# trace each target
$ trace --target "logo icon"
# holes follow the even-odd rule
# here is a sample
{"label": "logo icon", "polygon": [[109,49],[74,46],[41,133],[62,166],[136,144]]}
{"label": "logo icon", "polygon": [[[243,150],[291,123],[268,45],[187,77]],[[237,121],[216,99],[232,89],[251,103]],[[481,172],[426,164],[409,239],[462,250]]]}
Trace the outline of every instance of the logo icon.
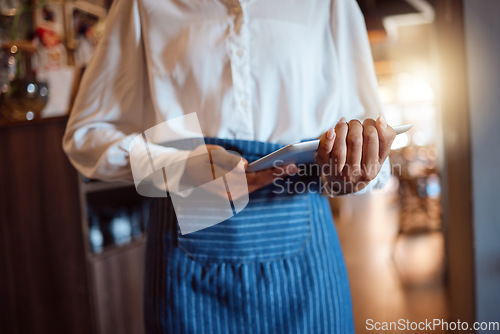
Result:
{"label": "logo icon", "polygon": [[161,123],[145,131],[133,139],[129,146],[130,162],[135,185],[137,192],[143,196],[150,197],[171,197],[181,233],[186,234],[198,231],[220,223],[232,217],[245,208],[249,201],[247,181],[242,159],[236,152],[230,152],[218,147],[206,145],[196,113],[190,113]]}

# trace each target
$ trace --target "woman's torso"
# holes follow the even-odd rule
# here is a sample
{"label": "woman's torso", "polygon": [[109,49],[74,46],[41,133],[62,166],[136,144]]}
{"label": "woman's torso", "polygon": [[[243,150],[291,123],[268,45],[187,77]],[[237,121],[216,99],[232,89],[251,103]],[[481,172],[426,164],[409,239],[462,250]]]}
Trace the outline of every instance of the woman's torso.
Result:
{"label": "woman's torso", "polygon": [[140,0],[138,4],[151,92],[155,106],[156,123],[196,111],[204,135],[208,137],[231,138],[286,143],[317,136],[340,117],[339,105],[340,99],[338,86],[341,85],[335,47],[332,37],[330,18],[330,1],[253,1],[170,1]]}

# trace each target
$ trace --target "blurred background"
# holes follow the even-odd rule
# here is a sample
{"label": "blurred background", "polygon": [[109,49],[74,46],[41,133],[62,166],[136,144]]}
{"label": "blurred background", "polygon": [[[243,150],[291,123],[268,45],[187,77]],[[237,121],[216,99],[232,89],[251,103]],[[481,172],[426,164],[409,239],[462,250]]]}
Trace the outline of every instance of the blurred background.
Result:
{"label": "blurred background", "polygon": [[427,319],[448,319],[449,313],[445,275],[445,236],[443,231],[441,178],[443,166],[437,158],[441,156],[442,120],[438,115],[439,79],[435,24],[436,8],[427,1],[358,0],[359,4],[365,16],[379,85],[379,92],[389,124],[415,124],[410,132],[397,136],[390,157],[393,168],[391,181],[382,192],[332,200],[332,206],[349,272],[353,302],[356,332],[365,333],[367,319],[380,322],[396,322],[400,319],[423,322]]}
{"label": "blurred background", "polygon": [[[440,319],[447,321],[500,321],[500,202],[496,193],[499,186],[500,104],[500,41],[496,35],[500,29],[500,0],[358,0],[367,25],[382,102],[389,124],[415,124],[411,131],[397,137],[391,153],[392,177],[384,190],[368,194],[331,199],[331,205],[347,264],[352,293],[356,332],[365,333],[368,318],[380,322],[406,319],[413,321]],[[137,195],[133,186],[119,183],[105,183],[84,179],[76,173],[61,150],[61,140],[68,114],[82,73],[102,35],[111,1],[48,1],[0,0],[0,287],[0,333],[142,333],[142,299],[145,241],[144,230],[148,215],[148,200]]]}

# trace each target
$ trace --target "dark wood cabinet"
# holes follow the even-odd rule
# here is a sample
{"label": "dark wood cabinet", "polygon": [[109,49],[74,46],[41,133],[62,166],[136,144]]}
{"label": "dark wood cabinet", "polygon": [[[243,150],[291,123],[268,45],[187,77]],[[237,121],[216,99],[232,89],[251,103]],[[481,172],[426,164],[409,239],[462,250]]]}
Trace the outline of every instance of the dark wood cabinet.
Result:
{"label": "dark wood cabinet", "polygon": [[145,240],[142,234],[125,243],[103,248],[99,253],[93,252],[89,238],[88,196],[99,199],[98,192],[111,190],[117,185],[97,184],[88,185],[78,181],[79,177],[62,150],[61,143],[66,123],[65,117],[51,119],[14,124],[0,123],[0,333],[18,334],[59,333],[85,334],[90,333],[130,333],[139,334],[143,332],[142,304]]}
{"label": "dark wood cabinet", "polygon": [[13,334],[22,333],[90,333],[91,323],[88,282],[82,232],[78,190],[76,173],[68,161],[61,148],[61,140],[64,132],[65,118],[59,118],[35,123],[4,125],[0,127],[0,284],[2,291],[0,301],[0,332]]}

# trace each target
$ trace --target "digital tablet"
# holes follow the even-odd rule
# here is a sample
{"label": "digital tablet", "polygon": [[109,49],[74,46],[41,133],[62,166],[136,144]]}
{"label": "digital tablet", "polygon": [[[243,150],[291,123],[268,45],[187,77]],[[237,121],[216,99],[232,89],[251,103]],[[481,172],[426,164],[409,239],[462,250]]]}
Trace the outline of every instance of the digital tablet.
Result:
{"label": "digital tablet", "polygon": [[[293,163],[298,164],[304,164],[313,163],[315,160],[316,152],[319,145],[319,140],[311,140],[288,145],[281,148],[249,164],[247,170],[249,172],[254,172],[270,168],[277,167]],[[393,127],[397,134],[403,133],[409,130],[414,125],[410,124]]]}

